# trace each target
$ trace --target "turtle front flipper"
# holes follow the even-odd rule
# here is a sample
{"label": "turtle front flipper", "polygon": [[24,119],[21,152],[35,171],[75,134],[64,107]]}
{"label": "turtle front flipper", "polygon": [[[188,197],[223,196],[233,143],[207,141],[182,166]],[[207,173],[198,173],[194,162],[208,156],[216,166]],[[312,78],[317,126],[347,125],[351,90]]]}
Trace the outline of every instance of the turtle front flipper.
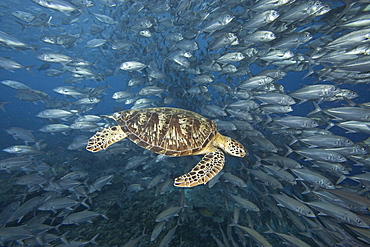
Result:
{"label": "turtle front flipper", "polygon": [[202,159],[190,172],[179,177],[175,179],[174,185],[178,187],[193,187],[201,184],[205,184],[215,176],[221,171],[224,165],[225,158],[223,151],[218,150],[214,152],[207,153]]}
{"label": "turtle front flipper", "polygon": [[108,147],[113,144],[127,137],[127,136],[122,130],[120,126],[114,126],[100,130],[93,136],[88,140],[88,143],[86,149],[89,151],[93,152],[97,152],[107,148]]}

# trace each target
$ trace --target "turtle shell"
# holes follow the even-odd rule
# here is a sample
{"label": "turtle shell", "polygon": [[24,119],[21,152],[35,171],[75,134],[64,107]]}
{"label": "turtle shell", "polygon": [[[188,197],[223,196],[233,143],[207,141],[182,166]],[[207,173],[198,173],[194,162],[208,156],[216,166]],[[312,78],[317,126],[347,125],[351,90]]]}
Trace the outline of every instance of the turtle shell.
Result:
{"label": "turtle shell", "polygon": [[180,156],[193,155],[198,153],[204,149],[217,133],[215,122],[204,117],[196,113],[186,110],[175,108],[160,107],[162,108],[154,108],[134,109],[115,113],[113,117],[130,140],[142,147],[157,153],[169,156]]}

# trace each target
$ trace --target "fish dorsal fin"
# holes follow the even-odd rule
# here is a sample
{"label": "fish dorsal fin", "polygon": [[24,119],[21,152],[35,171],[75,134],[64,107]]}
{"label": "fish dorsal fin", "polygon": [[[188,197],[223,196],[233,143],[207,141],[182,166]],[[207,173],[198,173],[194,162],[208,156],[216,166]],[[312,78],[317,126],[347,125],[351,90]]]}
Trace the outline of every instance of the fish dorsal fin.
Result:
{"label": "fish dorsal fin", "polygon": [[214,151],[216,152],[211,152],[206,154],[202,159],[190,172],[179,177],[175,179],[174,185],[178,187],[193,187],[201,184],[205,184],[219,173],[222,169],[224,165],[225,158],[223,152],[219,150]]}
{"label": "fish dorsal fin", "polygon": [[93,136],[88,140],[88,143],[86,149],[89,151],[93,152],[97,152],[107,148],[108,147],[113,144],[127,137],[127,136],[122,130],[120,126],[114,126],[100,130]]}

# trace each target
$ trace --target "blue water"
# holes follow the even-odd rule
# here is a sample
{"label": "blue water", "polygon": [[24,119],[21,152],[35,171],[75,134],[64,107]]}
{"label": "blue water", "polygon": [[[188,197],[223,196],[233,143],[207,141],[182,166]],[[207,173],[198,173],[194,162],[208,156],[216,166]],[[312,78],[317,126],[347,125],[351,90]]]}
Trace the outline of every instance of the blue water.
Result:
{"label": "blue water", "polygon": [[[92,209],[108,215],[109,220],[95,220],[93,225],[83,226],[61,226],[61,233],[75,230],[84,239],[91,239],[96,233],[102,233],[97,240],[100,246],[111,246],[122,245],[135,236],[139,236],[146,225],[149,236],[154,226],[154,217],[166,208],[179,204],[181,189],[171,187],[169,192],[159,197],[154,196],[155,189],[141,191],[135,194],[127,193],[126,188],[131,184],[142,183],[146,177],[153,178],[161,172],[168,172],[170,178],[182,174],[183,170],[190,162],[196,164],[200,157],[171,158],[164,161],[166,165],[155,164],[147,170],[138,169],[138,173],[130,173],[122,169],[131,157],[149,155],[135,146],[132,152],[114,157],[95,156],[87,151],[69,151],[65,148],[71,143],[74,137],[80,134],[91,136],[93,133],[74,130],[66,135],[59,133],[53,135],[37,131],[43,126],[50,123],[46,120],[35,116],[45,108],[44,103],[39,101],[34,103],[20,100],[15,97],[16,90],[0,84],[0,102],[10,102],[5,106],[6,112],[0,111],[0,150],[13,145],[23,145],[21,141],[14,139],[4,131],[10,127],[20,127],[32,131],[37,140],[43,139],[48,145],[44,150],[43,159],[47,160],[49,165],[56,168],[58,178],[69,171],[82,169],[90,171],[89,184],[102,175],[115,174],[113,185],[104,187],[103,192],[97,192],[91,204]],[[87,67],[96,73],[102,73],[107,69],[113,71],[124,61],[132,60],[149,62],[154,61],[168,74],[169,80],[159,82],[167,86],[175,85],[176,92],[182,92],[179,86],[195,75],[172,71],[157,52],[142,55],[141,49],[151,42],[161,42],[158,46],[162,49],[170,49],[171,44],[167,41],[134,37],[127,34],[129,40],[137,43],[138,49],[133,48],[129,53],[118,54],[109,48],[110,43],[100,48],[84,48],[86,42],[94,38],[102,38],[89,34],[89,28],[93,23],[108,27],[103,33],[106,39],[115,29],[115,25],[106,25],[98,22],[90,13],[101,13],[114,16],[114,12],[120,6],[109,8],[104,6],[98,1],[94,2],[95,6],[85,9],[76,23],[68,25],[60,25],[62,19],[67,16],[62,13],[42,7],[31,1],[3,1],[0,19],[0,30],[9,34],[30,45],[37,47],[37,51],[30,50],[20,51],[0,46],[0,56],[10,58],[24,66],[34,65],[30,72],[24,69],[10,71],[0,68],[0,80],[15,80],[26,84],[32,88],[47,93],[54,100],[76,101],[76,99],[58,94],[52,90],[59,86],[65,86],[64,82],[71,74],[67,72],[57,77],[46,76],[45,71],[36,70],[44,62],[36,58],[37,52],[45,51],[59,52],[68,56],[81,58],[92,63],[98,61],[97,65]],[[225,232],[232,216],[232,208],[228,208],[224,201],[229,188],[219,186],[212,189],[202,186],[187,191],[189,206],[204,207],[212,211],[212,216],[199,214],[187,208],[188,215],[184,214],[183,224],[179,226],[174,242],[170,246],[216,246],[209,234],[214,233],[221,238],[218,228],[219,222]],[[114,113],[115,109],[125,110],[130,109],[132,105],[118,104],[112,97],[113,93],[124,90],[131,90],[126,83],[138,72],[129,73],[121,70],[117,75],[106,76],[105,80],[97,81],[84,79],[73,85],[79,88],[108,86],[101,98],[103,100],[85,114],[103,115]],[[11,14],[15,9],[35,13],[45,12],[53,16],[51,23],[58,27],[47,27],[43,28],[28,26],[22,31],[20,26]],[[243,194],[263,208],[261,214],[249,213],[255,228],[261,234],[268,229],[264,226],[276,219],[266,207],[261,196],[254,191],[242,189]],[[312,76],[302,79],[309,71],[305,70],[298,72],[290,72],[276,83],[284,85],[286,95],[306,85],[317,83],[317,78]],[[244,141],[250,152],[250,157],[242,160],[234,157],[227,157],[229,171],[246,179],[252,179],[240,167],[250,167],[255,160],[253,149],[248,141]],[[82,30],[82,35],[75,46],[70,48],[45,43],[40,40],[41,35],[58,35],[64,33],[77,34]],[[198,96],[194,97],[175,94],[176,101],[170,105],[164,105],[158,96],[150,97],[158,100],[160,106],[174,106],[200,112],[202,102]],[[359,96],[352,101],[357,104],[370,101],[369,84],[339,84],[339,88],[354,90]],[[193,53],[197,60],[204,62],[208,59],[206,47],[210,39],[201,34],[196,39],[199,49]],[[343,129],[335,126],[329,130],[334,134],[349,137],[354,143],[366,140],[370,135],[362,133],[348,133]],[[293,111],[287,115],[304,116],[315,109],[311,102],[293,105]],[[231,102],[230,98],[222,97],[210,87],[211,102],[204,102],[222,107]],[[284,222],[279,230],[285,233],[290,232],[315,246],[314,242],[298,234],[298,229],[291,225],[286,226]],[[338,102],[325,102],[319,105],[322,109],[347,105],[343,100]],[[24,174],[21,170],[8,174],[2,171],[2,182]],[[6,200],[0,201],[0,211],[18,196],[8,194]],[[249,68],[254,75],[265,69],[253,63]],[[294,187],[287,185],[284,191],[301,191],[302,186]],[[138,246],[158,246],[159,242],[151,243],[147,239]],[[227,84],[226,77],[214,72],[218,81]],[[249,76],[233,79],[234,87]],[[1,152],[0,159],[15,157],[15,155]],[[275,236],[264,234],[272,242],[281,241]],[[335,1],[324,1],[334,7],[342,4]],[[163,13],[155,16],[174,18],[170,13]],[[359,186],[356,182],[347,182],[344,187]],[[233,49],[229,47],[220,51],[210,51],[209,55]],[[262,123],[251,123],[262,131],[263,127]],[[331,81],[321,81],[320,84],[336,84]],[[172,225],[167,227],[166,232],[177,224],[171,220]],[[362,169],[354,166],[354,173],[359,173]],[[124,15],[124,19],[136,18],[136,15],[128,16]],[[243,214],[244,225],[248,222],[246,214]],[[51,68],[59,68],[60,64],[51,64]],[[241,7],[233,9],[234,13],[241,11]],[[279,144],[283,137],[275,136]],[[131,89],[136,93],[142,86]],[[180,245],[181,235],[186,243]],[[164,92],[167,97],[174,92]],[[304,54],[304,48],[300,47],[299,51]],[[153,160],[157,156],[153,155],[148,160]],[[255,246],[255,242],[248,242],[251,246]],[[201,241],[210,241],[203,245]],[[297,154],[291,157],[298,159]],[[317,66],[315,71],[323,67]],[[271,113],[272,118],[278,116]],[[30,194],[28,199],[35,195]],[[232,119],[229,115],[226,119]],[[301,163],[306,164],[299,158]]]}

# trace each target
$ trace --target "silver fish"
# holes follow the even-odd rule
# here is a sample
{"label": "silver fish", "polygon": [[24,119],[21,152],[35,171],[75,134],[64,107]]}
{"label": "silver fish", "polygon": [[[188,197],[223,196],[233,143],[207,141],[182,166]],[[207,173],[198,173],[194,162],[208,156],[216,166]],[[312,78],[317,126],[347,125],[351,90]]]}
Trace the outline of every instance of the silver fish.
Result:
{"label": "silver fish", "polygon": [[8,134],[12,135],[15,140],[17,140],[19,139],[24,141],[27,146],[29,142],[36,142],[36,140],[31,131],[18,127],[12,127],[5,130]]}
{"label": "silver fish", "polygon": [[266,93],[258,95],[252,96],[255,98],[265,103],[270,104],[287,105],[291,105],[295,104],[295,101],[291,96],[283,94],[271,92],[270,93]]}
{"label": "silver fish", "polygon": [[346,162],[347,160],[344,156],[339,153],[333,151],[320,148],[306,148],[308,149],[303,149],[295,150],[295,152],[307,158],[306,160],[316,160],[332,162]]}
{"label": "silver fish", "polygon": [[57,10],[67,15],[71,15],[72,12],[77,11],[77,7],[73,5],[68,2],[61,0],[47,0],[49,1],[43,0],[31,0],[34,2],[44,7],[52,9]]}
{"label": "silver fish", "polygon": [[31,49],[31,47],[11,35],[4,32],[0,31],[0,45],[14,49],[24,50],[27,49]]}
{"label": "silver fish", "polygon": [[164,91],[165,91],[165,89],[155,86],[147,86],[149,87],[145,87],[141,89],[138,93],[139,95],[143,96],[147,96],[158,95]]}
{"label": "silver fish", "polygon": [[144,64],[139,62],[133,61],[127,61],[129,62],[125,62],[121,64],[119,68],[122,70],[129,71],[138,71],[143,69],[148,66]]}
{"label": "silver fish", "polygon": [[324,113],[334,117],[338,119],[354,121],[369,121],[370,123],[370,109],[363,108],[359,107],[339,107],[335,108],[331,108],[323,110]]}
{"label": "silver fish", "polygon": [[69,126],[70,129],[83,130],[95,130],[99,128],[99,125],[97,123],[93,122],[75,122]]}
{"label": "silver fish", "polygon": [[51,211],[55,213],[56,213],[56,210],[63,209],[68,209],[72,211],[73,209],[70,207],[76,206],[80,204],[80,202],[76,201],[66,197],[62,197],[64,198],[56,198],[47,200],[40,205],[37,209],[43,211]]}
{"label": "silver fish", "polygon": [[258,0],[253,6],[254,11],[263,11],[271,9],[275,9],[281,6],[292,3],[292,1],[288,0]]}
{"label": "silver fish", "polygon": [[293,7],[280,16],[279,20],[286,22],[293,22],[297,20],[301,20],[308,17],[313,15],[317,12],[324,7],[323,2],[319,1],[310,0],[299,4],[297,4]]}
{"label": "silver fish", "polygon": [[341,91],[340,90],[337,86],[331,85],[321,84],[319,85],[312,85],[304,87],[295,91],[290,94],[291,97],[298,99],[303,103],[303,102],[311,100],[319,100],[328,97],[332,97]]}
{"label": "silver fish", "polygon": [[1,238],[0,239],[0,243],[3,244],[6,242],[17,240],[17,241],[21,241],[27,239],[28,239],[34,236],[32,233],[23,226],[18,226],[16,227],[5,227],[0,229],[0,234]]}
{"label": "silver fish", "polygon": [[24,89],[32,89],[29,86],[23,83],[17,81],[11,80],[5,80],[0,82],[2,83],[2,84],[12,88],[15,89],[19,90]]}
{"label": "silver fish", "polygon": [[9,172],[12,170],[21,170],[27,166],[31,164],[32,160],[28,158],[22,157],[16,157],[12,158],[9,158],[0,160],[0,170],[4,170],[8,172]]}
{"label": "silver fish", "polygon": [[254,29],[263,27],[277,19],[279,17],[279,13],[275,10],[266,10],[266,11],[259,13],[257,13],[249,19],[243,24],[243,28],[246,29]]}
{"label": "silver fish", "polygon": [[3,57],[0,57],[0,68],[6,69],[7,70],[11,72],[14,72],[14,69],[18,69],[23,68],[27,70],[29,70],[34,66],[24,66],[15,61],[14,61],[11,59]]}
{"label": "silver fish", "polygon": [[48,124],[50,125],[46,125],[39,129],[39,131],[49,133],[63,132],[70,131],[71,129],[68,125],[60,124]]}
{"label": "silver fish", "polygon": [[347,121],[339,123],[336,125],[344,129],[348,130],[348,133],[357,133],[357,132],[361,133],[365,133],[370,134],[370,126],[369,122],[357,121]]}
{"label": "silver fish", "polygon": [[230,173],[226,172],[221,176],[226,180],[224,181],[226,181],[236,186],[241,187],[247,187],[247,184],[240,178]]}
{"label": "silver fish", "polygon": [[318,126],[318,123],[313,119],[305,117],[295,116],[286,116],[288,117],[284,117],[277,119],[273,120],[284,127],[282,128],[295,128],[299,129],[306,128],[313,128]]}
{"label": "silver fish", "polygon": [[61,119],[70,117],[74,115],[72,112],[60,109],[47,109],[38,113],[36,116],[41,118],[54,119]]}
{"label": "silver fish", "polygon": [[266,76],[256,76],[248,79],[244,82],[242,82],[239,86],[239,88],[246,89],[250,90],[251,89],[257,88],[267,84],[273,81],[273,78]]}
{"label": "silver fish", "polygon": [[36,16],[30,13],[23,11],[15,11],[11,13],[13,14],[12,15],[21,20],[28,23],[32,21]]}
{"label": "silver fish", "polygon": [[263,165],[263,166],[267,171],[271,173],[277,178],[289,183],[293,185],[295,185],[297,184],[294,176],[287,171],[282,168],[278,167],[279,166]]}
{"label": "silver fish", "polygon": [[209,44],[208,49],[211,50],[216,50],[227,47],[229,45],[237,45],[238,43],[238,37],[233,33],[225,33],[223,34],[222,34],[216,38]]}
{"label": "silver fish", "polygon": [[34,174],[25,175],[18,178],[17,179],[15,183],[15,184],[20,185],[32,186],[33,185],[40,185],[40,186],[48,181],[48,180],[43,177],[42,177],[39,175],[34,173]]}
{"label": "silver fish", "polygon": [[19,223],[25,215],[30,212],[34,210],[45,201],[50,198],[48,197],[40,196],[36,196],[23,203],[14,213],[7,222],[11,222],[15,220],[18,220]]}
{"label": "silver fish", "polygon": [[88,172],[82,171],[75,171],[68,173],[59,179],[70,179],[77,180],[85,178],[88,174]]}
{"label": "silver fish", "polygon": [[255,32],[248,34],[245,36],[244,37],[244,41],[249,43],[265,42],[269,42],[275,39],[276,39],[276,37],[274,33],[270,31],[255,31]]}
{"label": "silver fish", "polygon": [[228,53],[224,55],[217,59],[217,62],[224,64],[232,63],[237,62],[238,62],[244,59],[246,57],[240,52],[231,52],[233,53]]}
{"label": "silver fish", "polygon": [[59,53],[54,53],[50,52],[48,53],[44,53],[37,55],[37,58],[41,60],[46,62],[59,63],[68,63],[72,61],[72,58],[66,55]]}
{"label": "silver fish", "polygon": [[281,183],[278,180],[271,176],[261,170],[253,169],[249,169],[249,172],[255,177],[263,183],[276,189],[282,189],[283,187]]}
{"label": "silver fish", "polygon": [[301,168],[299,169],[291,169],[291,170],[298,178],[311,184],[316,187],[319,187],[327,189],[335,189],[335,187],[331,181],[327,178],[318,173],[317,173],[306,168]]}
{"label": "silver fish", "polygon": [[91,223],[93,219],[99,216],[104,217],[102,218],[109,219],[103,214],[97,213],[93,211],[84,210],[86,211],[84,211],[79,212],[70,214],[66,217],[63,220],[61,224],[63,225],[67,225],[83,223],[86,222]]}
{"label": "silver fish", "polygon": [[235,201],[236,204],[243,208],[247,210],[247,211],[258,212],[260,211],[259,207],[252,202],[248,200],[232,194],[229,194],[231,198]]}
{"label": "silver fish", "polygon": [[286,113],[294,111],[293,110],[293,108],[291,106],[287,105],[263,105],[260,107],[264,112],[269,113],[282,114]]}
{"label": "silver fish", "polygon": [[289,245],[294,245],[302,247],[308,247],[312,246],[310,245],[305,242],[294,236],[282,233],[279,233],[272,230],[270,226],[269,229],[269,230],[264,233],[273,233],[279,236],[285,242],[291,244]]}
{"label": "silver fish", "polygon": [[162,222],[157,223],[152,232],[150,240],[151,240],[152,243],[161,233],[162,232],[166,225],[166,221],[162,221]]}
{"label": "silver fish", "polygon": [[94,48],[99,47],[105,44],[108,41],[105,39],[94,39],[90,40],[87,42],[85,47],[88,48]]}
{"label": "silver fish", "polygon": [[276,164],[280,166],[280,167],[293,168],[302,168],[302,165],[300,164],[296,161],[290,158],[276,155],[277,156],[270,156],[262,159],[262,160],[267,162],[271,164]]}
{"label": "silver fish", "polygon": [[118,23],[111,17],[103,14],[92,13],[96,19],[100,21],[101,22],[108,24],[112,24],[111,25]]}
{"label": "silver fish", "polygon": [[43,152],[37,149],[37,148],[33,146],[21,145],[17,145],[13,146],[3,149],[4,152],[15,154],[38,154]]}
{"label": "silver fish", "polygon": [[286,208],[301,215],[303,215],[307,217],[316,217],[316,216],[312,210],[307,206],[301,202],[288,196],[284,194],[272,194],[271,196],[279,203],[278,205]]}
{"label": "silver fish", "polygon": [[66,86],[60,86],[62,87],[57,87],[52,90],[58,93],[69,96],[76,97],[82,97],[85,95],[79,91],[79,90],[74,87]]}
{"label": "silver fish", "polygon": [[368,39],[370,36],[370,27],[366,29],[356,30],[342,36],[334,40],[326,45],[326,48],[333,49],[346,48],[350,48],[355,47],[364,43],[369,42]]}
{"label": "silver fish", "polygon": [[233,20],[234,16],[233,16],[229,13],[225,12],[227,13],[220,13],[222,14],[215,16],[212,20],[208,20],[210,21],[204,23],[202,29],[203,32],[209,32],[211,33],[221,29],[231,22]]}
{"label": "silver fish", "polygon": [[333,217],[339,221],[339,222],[343,222],[362,228],[369,228],[369,225],[357,215],[348,210],[338,206],[331,204],[327,202],[308,202],[306,204],[327,215]]}
{"label": "silver fish", "polygon": [[342,136],[332,135],[313,135],[315,136],[310,136],[303,138],[298,139],[300,140],[300,141],[310,145],[310,147],[325,147],[329,148],[340,147],[346,147],[353,146],[354,144],[351,140],[347,138]]}
{"label": "silver fish", "polygon": [[303,32],[299,33],[293,33],[288,35],[283,38],[280,39],[272,45],[276,49],[285,49],[298,47],[300,45],[305,43],[311,39],[312,39],[312,36],[307,32]]}
{"label": "silver fish", "polygon": [[180,206],[173,206],[175,207],[171,207],[163,211],[156,217],[155,222],[169,221],[172,218],[176,216],[178,216],[178,214],[182,209],[184,207]]}
{"label": "silver fish", "polygon": [[258,246],[271,247],[273,246],[268,240],[255,230],[253,228],[245,227],[247,226],[236,225],[237,227],[241,229],[245,232],[246,232],[248,236],[252,238],[256,243],[257,241]]}
{"label": "silver fish", "polygon": [[107,176],[103,176],[94,181],[94,183],[89,186],[89,189],[88,193],[92,193],[96,191],[101,191],[102,187],[104,187],[106,185],[111,185],[111,180],[113,179],[114,175],[105,175]]}

